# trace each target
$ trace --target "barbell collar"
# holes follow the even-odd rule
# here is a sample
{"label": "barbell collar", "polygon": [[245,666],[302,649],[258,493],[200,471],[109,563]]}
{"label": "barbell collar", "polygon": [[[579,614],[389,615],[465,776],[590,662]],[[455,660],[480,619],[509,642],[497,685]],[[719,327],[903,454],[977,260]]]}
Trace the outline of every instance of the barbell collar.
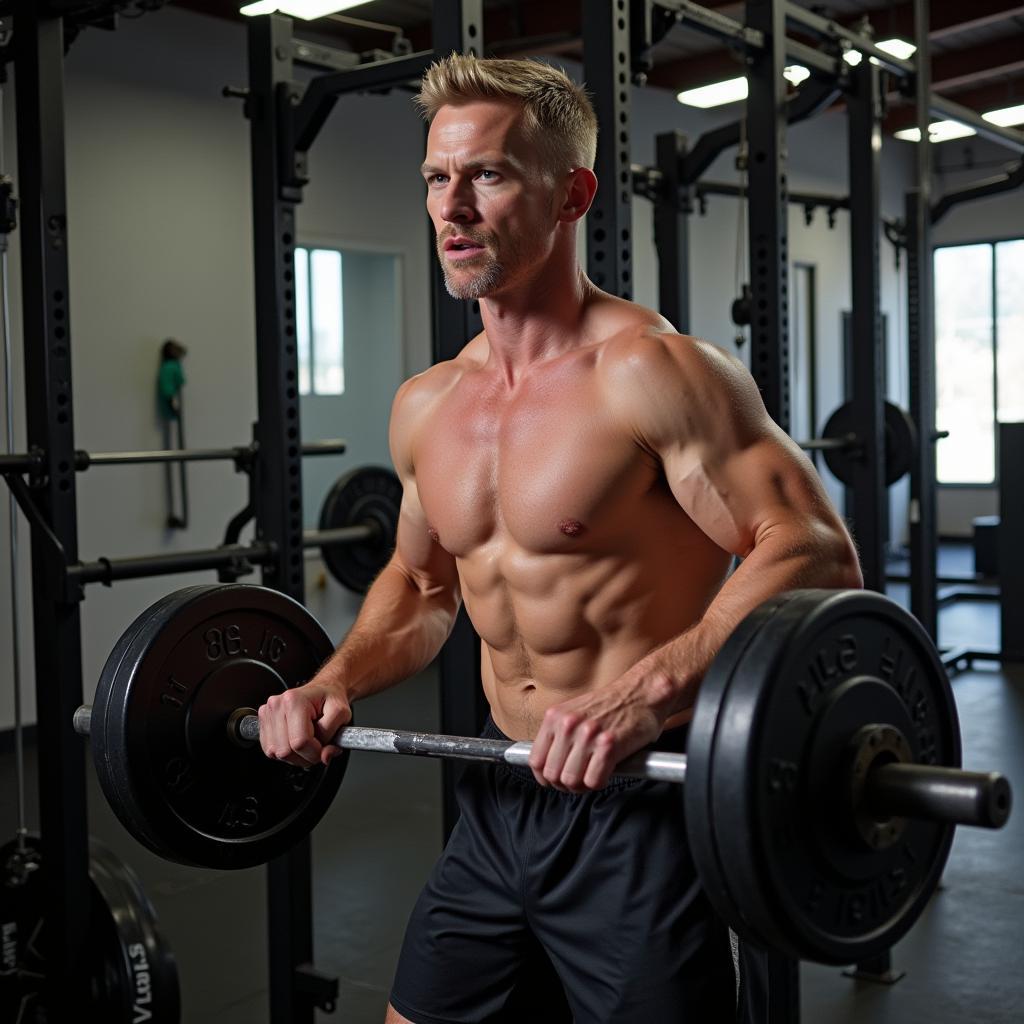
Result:
{"label": "barbell collar", "polygon": [[995,829],[1003,826],[1009,817],[1012,801],[1010,786],[1006,777],[998,773],[969,772],[960,769],[919,764],[891,763],[872,769],[865,782],[865,802],[871,813],[880,817],[908,817]]}
{"label": "barbell collar", "polygon": [[80,735],[89,736],[91,729],[91,716],[92,710],[91,706],[84,705],[77,708],[73,716],[73,727],[75,732]]}

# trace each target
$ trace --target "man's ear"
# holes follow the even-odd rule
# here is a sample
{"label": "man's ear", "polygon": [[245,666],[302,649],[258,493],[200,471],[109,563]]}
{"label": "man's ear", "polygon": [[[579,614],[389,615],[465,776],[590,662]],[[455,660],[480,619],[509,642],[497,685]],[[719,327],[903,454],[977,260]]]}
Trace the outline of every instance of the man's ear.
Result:
{"label": "man's ear", "polygon": [[575,168],[570,174],[564,194],[564,199],[558,211],[560,222],[573,223],[582,218],[588,211],[594,199],[597,189],[597,179],[593,171],[588,168]]}

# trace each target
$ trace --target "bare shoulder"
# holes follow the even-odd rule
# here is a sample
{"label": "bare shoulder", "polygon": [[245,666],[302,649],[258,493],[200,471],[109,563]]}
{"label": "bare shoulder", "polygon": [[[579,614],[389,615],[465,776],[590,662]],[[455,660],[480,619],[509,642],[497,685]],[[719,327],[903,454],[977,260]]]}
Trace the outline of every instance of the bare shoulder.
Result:
{"label": "bare shoulder", "polygon": [[393,460],[400,474],[411,474],[413,444],[424,422],[458,383],[466,373],[475,368],[480,361],[479,337],[469,343],[455,358],[437,363],[409,378],[400,385],[393,400],[389,433]]}
{"label": "bare shoulder", "polygon": [[696,440],[707,431],[717,431],[728,424],[736,441],[751,440],[771,427],[756,385],[743,363],[720,347],[702,339],[648,326],[620,333],[609,340],[601,355],[601,376],[610,405],[622,415],[634,433],[655,448],[668,435]]}

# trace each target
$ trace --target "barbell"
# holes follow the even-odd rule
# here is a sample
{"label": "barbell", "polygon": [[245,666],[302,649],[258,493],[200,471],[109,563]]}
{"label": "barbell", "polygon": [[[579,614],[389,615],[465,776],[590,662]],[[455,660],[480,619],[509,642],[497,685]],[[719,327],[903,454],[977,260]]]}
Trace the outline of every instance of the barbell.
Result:
{"label": "barbell", "polygon": [[[743,938],[795,957],[829,963],[857,963],[888,948],[911,927],[937,886],[957,823],[999,828],[1008,818],[1012,794],[1003,775],[960,771],[960,736],[952,693],[937,651],[916,620],[892,601],[871,592],[808,590],[774,596],[744,619],[718,653],[700,688],[685,755],[643,751],[617,767],[617,773],[684,783],[690,845],[701,880],[715,908]],[[321,626],[300,604],[275,591],[249,584],[189,587],[163,598],[136,619],[117,642],[101,673],[94,704],[75,713],[75,730],[89,736],[100,785],[120,820],[138,840],[165,859],[217,868],[244,868],[273,859],[311,831],[340,786],[351,748],[526,764],[529,744],[347,726],[334,740],[343,750],[330,764],[299,768],[263,757],[254,710],[271,695],[310,679],[334,648]]]}

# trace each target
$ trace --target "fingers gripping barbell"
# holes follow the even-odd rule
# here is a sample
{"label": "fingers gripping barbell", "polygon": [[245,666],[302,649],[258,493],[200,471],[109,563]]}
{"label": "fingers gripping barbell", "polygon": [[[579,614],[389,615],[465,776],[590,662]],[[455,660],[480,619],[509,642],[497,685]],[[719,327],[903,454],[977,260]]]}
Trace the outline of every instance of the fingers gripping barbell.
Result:
{"label": "fingers gripping barbell", "polygon": [[[914,618],[881,595],[858,591],[798,591],[771,599],[744,620],[722,648],[701,685],[685,756],[642,752],[619,766],[618,772],[686,782],[685,798],[690,844],[703,883],[718,912],[746,939],[800,958],[833,963],[858,962],[887,948],[907,931],[936,887],[951,844],[954,822],[999,827],[1010,813],[1010,787],[1001,775],[961,772],[958,722],[949,685],[936,650]],[[350,748],[525,763],[530,745],[347,726],[336,739],[343,752],[328,765],[298,769],[264,757],[257,744],[258,722],[249,713],[274,694],[311,678],[333,648],[324,631],[301,605],[273,590],[247,585],[192,587],[167,596],[138,618],[122,636],[104,667],[93,707],[76,713],[76,730],[89,733],[99,780],[114,810],[137,839],[167,859],[219,868],[248,867],[279,855],[315,827],[340,785]]]}

